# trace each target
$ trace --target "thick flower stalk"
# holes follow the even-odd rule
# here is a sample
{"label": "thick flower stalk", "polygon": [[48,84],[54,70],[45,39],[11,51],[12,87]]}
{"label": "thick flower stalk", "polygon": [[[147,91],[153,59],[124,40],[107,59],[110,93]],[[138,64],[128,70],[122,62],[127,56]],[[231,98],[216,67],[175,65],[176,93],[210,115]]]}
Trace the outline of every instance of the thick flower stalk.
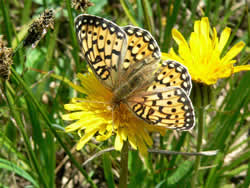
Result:
{"label": "thick flower stalk", "polygon": [[133,149],[139,149],[139,151],[143,156],[147,156],[147,147],[152,145],[152,140],[149,135],[149,133],[154,131],[164,133],[165,129],[149,125],[144,121],[139,119],[133,114],[129,110],[125,104],[121,104],[118,108],[112,109],[111,102],[113,94],[102,85],[97,79],[94,74],[90,72],[84,75],[78,74],[82,86],[79,86],[71,84],[72,87],[78,91],[86,95],[86,98],[73,98],[70,104],[65,104],[65,109],[71,112],[71,113],[63,115],[63,120],[71,120],[76,121],[65,128],[67,132],[78,131],[78,134],[81,138],[76,146],[78,150],[82,148],[91,138],[95,137],[97,141],[103,141],[108,139],[113,135],[115,135],[115,144],[114,142],[115,149],[120,151],[122,149],[124,142],[128,140]]}
{"label": "thick flower stalk", "polygon": [[227,27],[223,30],[219,38],[218,38],[216,29],[213,27],[212,37],[210,34],[210,30],[211,30],[208,18],[204,16],[201,20],[195,21],[194,27],[194,31],[190,34],[189,42],[187,42],[181,33],[177,29],[173,29],[172,32],[173,39],[175,40],[178,45],[178,54],[171,48],[169,53],[162,53],[163,59],[168,59],[175,60],[181,63],[187,67],[191,76],[194,81],[211,85],[216,83],[218,79],[225,78],[230,76],[234,73],[246,70],[250,70],[250,65],[234,66],[237,60],[234,60],[235,56],[239,54],[245,46],[244,42],[239,42],[232,47],[223,57],[222,54],[224,48],[229,39],[231,33],[231,29]]}

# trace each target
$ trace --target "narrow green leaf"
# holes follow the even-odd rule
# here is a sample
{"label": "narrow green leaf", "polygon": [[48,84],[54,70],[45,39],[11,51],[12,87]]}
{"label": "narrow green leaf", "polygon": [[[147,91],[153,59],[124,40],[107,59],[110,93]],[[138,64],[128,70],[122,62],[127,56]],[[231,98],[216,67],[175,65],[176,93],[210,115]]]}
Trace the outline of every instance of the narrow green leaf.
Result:
{"label": "narrow green leaf", "polygon": [[163,50],[161,51],[166,51],[168,50],[170,46],[171,32],[173,27],[176,22],[177,16],[180,9],[181,1],[182,0],[175,0],[174,2],[174,6],[172,14],[168,17],[166,26],[165,28],[164,39],[163,46],[162,44]]}
{"label": "narrow green leaf", "polygon": [[192,168],[193,164],[193,161],[184,161],[184,162],[180,164],[176,170],[171,176],[167,178],[167,181],[168,185],[172,185],[177,183],[183,178],[186,176],[188,176],[188,174]]}
{"label": "narrow green leaf", "polygon": [[0,168],[8,170],[15,173],[32,183],[34,186],[39,187],[39,185],[33,177],[23,169],[15,164],[16,163],[13,163],[2,158],[0,158]]}
{"label": "narrow green leaf", "polygon": [[112,170],[112,165],[111,160],[108,153],[104,153],[103,156],[103,166],[105,178],[109,188],[115,188],[114,177],[113,179]]}
{"label": "narrow green leaf", "polygon": [[133,14],[127,5],[124,0],[120,0],[120,2],[127,16],[132,23],[133,25],[138,26],[138,24],[133,15]]}

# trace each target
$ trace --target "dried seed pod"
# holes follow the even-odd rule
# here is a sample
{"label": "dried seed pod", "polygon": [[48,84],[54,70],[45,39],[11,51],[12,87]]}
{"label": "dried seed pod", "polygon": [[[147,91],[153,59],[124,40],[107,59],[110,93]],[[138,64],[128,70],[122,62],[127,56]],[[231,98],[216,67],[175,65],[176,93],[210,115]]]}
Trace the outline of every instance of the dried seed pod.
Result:
{"label": "dried seed pod", "polygon": [[82,10],[80,11],[85,12],[85,10],[89,7],[94,5],[93,3],[88,0],[72,0],[72,7],[77,10]]}
{"label": "dried seed pod", "polygon": [[26,38],[24,40],[24,46],[27,46],[32,44],[32,48],[35,48],[39,42],[46,34],[49,28],[50,29],[54,29],[54,13],[53,9],[46,9],[41,15],[40,17],[35,20],[34,21],[30,26],[28,30],[28,34]]}
{"label": "dried seed pod", "polygon": [[10,48],[5,47],[0,44],[0,77],[4,79],[4,80],[8,80],[11,73],[10,68],[11,70],[11,66],[13,62],[12,56],[13,58],[13,50]]}

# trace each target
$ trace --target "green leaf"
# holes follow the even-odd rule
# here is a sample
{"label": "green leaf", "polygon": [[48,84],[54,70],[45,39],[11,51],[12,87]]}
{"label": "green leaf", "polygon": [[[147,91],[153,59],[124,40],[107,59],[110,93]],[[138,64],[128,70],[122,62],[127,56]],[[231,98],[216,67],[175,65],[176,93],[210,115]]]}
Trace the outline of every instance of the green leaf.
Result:
{"label": "green leaf", "polygon": [[142,181],[146,176],[147,172],[144,167],[143,164],[140,159],[138,155],[138,151],[134,151],[129,153],[129,164],[130,180],[130,184],[127,186],[130,188],[137,188],[144,187],[146,181]]}
{"label": "green leaf", "polygon": [[89,14],[97,15],[101,13],[103,10],[105,5],[108,3],[107,0],[101,0],[103,1],[97,0],[91,0],[92,3],[94,3],[94,6],[89,7],[87,11],[88,11]]}
{"label": "green leaf", "polygon": [[112,166],[110,157],[108,153],[104,153],[103,158],[103,166],[105,178],[109,188],[115,188],[115,185],[112,173]]}
{"label": "green leaf", "polygon": [[193,161],[186,161],[179,165],[179,166],[176,170],[171,176],[167,178],[167,181],[168,185],[172,185],[177,183],[183,178],[186,176],[187,176],[191,169],[193,165]]}
{"label": "green leaf", "polygon": [[26,171],[19,167],[15,164],[2,158],[0,158],[0,168],[8,170],[15,173],[32,183],[34,186],[39,187],[39,186],[35,179],[33,179],[33,177],[28,173]]}

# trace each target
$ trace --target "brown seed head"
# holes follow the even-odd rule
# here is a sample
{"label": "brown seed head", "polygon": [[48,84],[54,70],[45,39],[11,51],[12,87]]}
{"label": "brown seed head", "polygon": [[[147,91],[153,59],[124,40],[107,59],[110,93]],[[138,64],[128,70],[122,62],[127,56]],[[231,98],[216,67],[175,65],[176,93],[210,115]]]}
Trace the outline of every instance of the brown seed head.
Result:
{"label": "brown seed head", "polygon": [[5,79],[3,80],[8,80],[11,73],[10,69],[13,62],[12,56],[13,52],[14,51],[10,48],[4,47],[6,46],[1,46],[3,44],[0,44],[0,79],[1,78]]}
{"label": "brown seed head", "polygon": [[82,10],[80,11],[85,12],[85,10],[89,7],[94,5],[93,3],[88,0],[72,0],[72,7],[77,10]]}

